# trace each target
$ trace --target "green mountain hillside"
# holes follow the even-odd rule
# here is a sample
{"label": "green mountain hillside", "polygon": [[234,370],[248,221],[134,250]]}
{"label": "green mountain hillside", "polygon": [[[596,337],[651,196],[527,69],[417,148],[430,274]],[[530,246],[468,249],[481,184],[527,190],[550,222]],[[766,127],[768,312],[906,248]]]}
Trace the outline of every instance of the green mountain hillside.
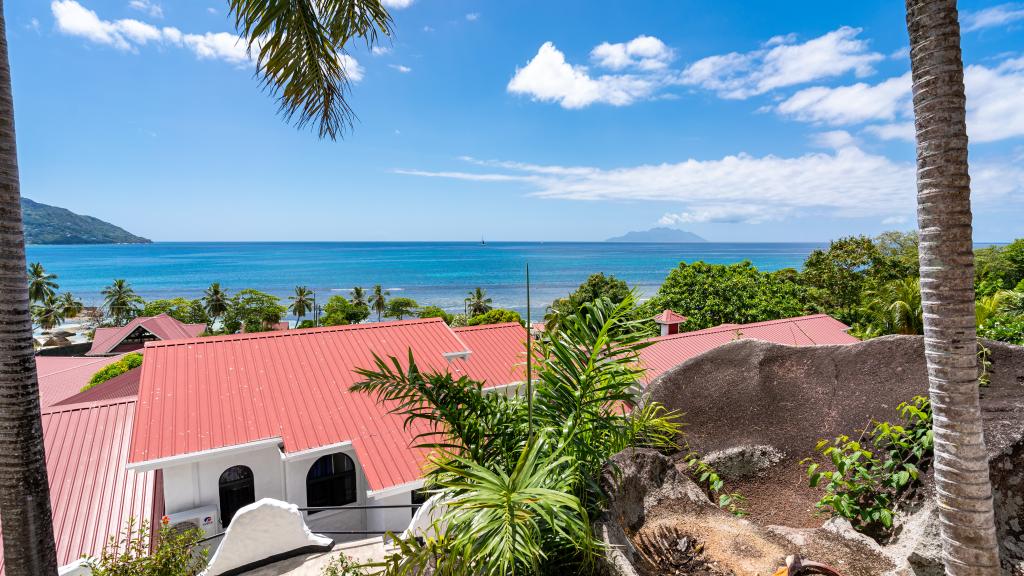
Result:
{"label": "green mountain hillside", "polygon": [[134,235],[119,227],[90,216],[76,214],[66,209],[35,202],[22,196],[21,204],[27,244],[102,244],[125,243],[150,243],[151,240]]}

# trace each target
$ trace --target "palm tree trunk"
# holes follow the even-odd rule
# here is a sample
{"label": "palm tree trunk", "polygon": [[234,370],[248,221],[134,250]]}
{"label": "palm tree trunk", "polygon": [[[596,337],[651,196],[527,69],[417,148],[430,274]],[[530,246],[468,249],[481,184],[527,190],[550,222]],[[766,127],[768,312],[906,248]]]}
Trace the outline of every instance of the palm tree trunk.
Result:
{"label": "palm tree trunk", "polygon": [[20,191],[14,123],[14,113],[3,4],[0,0],[0,520],[2,524],[5,568],[7,576],[54,575],[58,572],[51,517],[50,504],[29,309],[23,227],[20,206]]}
{"label": "palm tree trunk", "polygon": [[979,404],[971,207],[963,68],[956,0],[906,0],[907,26],[910,37],[917,152],[918,221],[920,237],[921,290],[929,385],[934,415],[935,469],[939,519],[947,575],[999,575],[999,552],[994,525],[992,493]]}

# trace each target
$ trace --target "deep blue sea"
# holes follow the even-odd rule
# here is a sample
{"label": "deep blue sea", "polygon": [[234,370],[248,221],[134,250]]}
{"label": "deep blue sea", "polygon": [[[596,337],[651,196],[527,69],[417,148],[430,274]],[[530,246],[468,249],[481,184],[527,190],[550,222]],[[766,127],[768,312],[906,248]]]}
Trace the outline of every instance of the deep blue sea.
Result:
{"label": "deep blue sea", "polygon": [[382,284],[393,295],[409,296],[422,305],[430,304],[461,312],[466,294],[477,286],[484,287],[496,306],[525,311],[524,264],[530,264],[533,312],[537,316],[554,299],[568,294],[592,273],[602,272],[622,278],[648,296],[654,293],[668,272],[681,261],[727,263],[749,260],[762,271],[801,266],[809,252],[826,244],[812,243],[556,243],[518,242],[466,243],[346,242],[294,243],[165,243],[121,245],[28,246],[28,262],[41,262],[48,271],[57,274],[61,290],[71,290],[88,305],[100,304],[100,290],[115,278],[126,278],[144,298],[198,297],[211,282],[219,282],[230,291],[253,287],[285,298],[299,284],[313,288],[321,302],[333,294],[348,295],[349,287]]}

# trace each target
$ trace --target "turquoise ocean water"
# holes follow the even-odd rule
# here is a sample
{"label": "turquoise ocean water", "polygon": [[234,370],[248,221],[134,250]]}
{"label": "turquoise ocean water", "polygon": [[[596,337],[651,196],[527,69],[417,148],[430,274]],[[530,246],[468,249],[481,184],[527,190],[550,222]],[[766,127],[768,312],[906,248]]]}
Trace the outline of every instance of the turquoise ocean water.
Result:
{"label": "turquoise ocean water", "polygon": [[142,245],[28,246],[28,262],[41,262],[48,271],[57,274],[61,289],[75,292],[88,306],[100,303],[100,290],[115,278],[125,278],[147,299],[181,296],[197,298],[210,283],[219,282],[230,291],[253,287],[285,298],[298,284],[314,288],[320,303],[333,294],[348,295],[349,287],[382,284],[394,295],[413,297],[422,305],[433,304],[454,311],[461,311],[465,295],[476,286],[484,287],[496,306],[525,311],[524,266],[530,262],[533,312],[539,315],[552,300],[570,292],[592,273],[603,272],[622,278],[648,295],[654,293],[668,272],[681,261],[727,263],[749,260],[762,271],[801,266],[809,252],[825,244],[811,243],[694,243],[690,244],[493,242],[489,243],[291,243],[158,243]]}

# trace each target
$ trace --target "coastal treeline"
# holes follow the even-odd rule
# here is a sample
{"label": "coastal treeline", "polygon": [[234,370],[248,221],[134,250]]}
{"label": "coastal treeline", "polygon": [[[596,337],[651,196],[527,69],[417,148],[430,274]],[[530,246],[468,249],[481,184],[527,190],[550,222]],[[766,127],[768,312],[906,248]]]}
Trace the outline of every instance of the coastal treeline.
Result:
{"label": "coastal treeline", "polygon": [[[875,237],[851,236],[832,241],[827,248],[814,250],[806,259],[801,270],[790,268],[774,271],[760,271],[748,261],[733,264],[681,263],[669,274],[655,295],[634,308],[634,318],[648,320],[667,308],[688,317],[681,331],[697,330],[728,323],[740,324],[818,313],[828,314],[851,326],[853,334],[863,339],[889,334],[923,334],[918,257],[918,240],[915,233],[887,232]],[[1024,345],[1024,238],[1008,244],[980,248],[976,251],[975,282],[977,327],[980,337]],[[546,319],[550,328],[558,325],[559,318],[575,312],[584,303],[603,296],[615,302],[624,301],[630,289],[626,282],[614,277],[595,273],[573,293],[554,302]]]}

